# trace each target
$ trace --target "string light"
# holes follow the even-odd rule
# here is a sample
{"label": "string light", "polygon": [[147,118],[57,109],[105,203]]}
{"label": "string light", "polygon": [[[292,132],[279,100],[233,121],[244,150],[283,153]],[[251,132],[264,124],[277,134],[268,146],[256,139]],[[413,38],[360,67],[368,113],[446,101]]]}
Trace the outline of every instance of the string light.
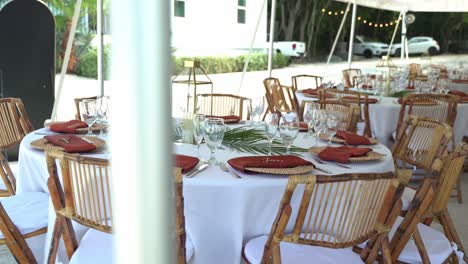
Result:
{"label": "string light", "polygon": [[336,16],[339,14],[336,12],[333,14]]}
{"label": "string light", "polygon": [[[387,27],[395,25],[400,21],[401,21],[401,17],[397,18],[397,19],[382,23],[374,23],[369,21],[369,23],[367,20],[360,16],[359,17],[358,15],[357,20],[362,22],[364,24],[374,28],[380,28]],[[321,12],[325,14],[326,12],[329,16],[333,15],[336,16],[340,15],[344,15],[344,13],[350,11],[348,10],[327,10],[326,8],[322,8],[321,11]]]}
{"label": "string light", "polygon": [[364,20],[363,23],[366,24],[367,24],[367,20]]}
{"label": "string light", "polygon": [[360,21],[361,19],[361,17],[356,18]]}
{"label": "string light", "polygon": [[323,9],[321,10],[323,14],[324,13],[326,12],[326,9]]}
{"label": "string light", "polygon": [[369,22],[369,26],[372,26],[373,23],[371,22]]}
{"label": "string light", "polygon": [[339,12],[341,13],[339,14],[342,14],[343,16],[344,12],[343,10]]}

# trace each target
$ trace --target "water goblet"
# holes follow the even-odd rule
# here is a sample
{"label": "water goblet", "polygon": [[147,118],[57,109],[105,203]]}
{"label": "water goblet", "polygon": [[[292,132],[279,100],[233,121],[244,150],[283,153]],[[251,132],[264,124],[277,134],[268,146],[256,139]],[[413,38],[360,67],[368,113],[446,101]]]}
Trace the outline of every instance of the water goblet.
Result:
{"label": "water goblet", "polygon": [[313,135],[313,113],[314,109],[318,109],[318,105],[316,104],[307,104],[305,110],[304,108],[303,118],[304,122],[308,125],[308,133],[305,135]]}
{"label": "water goblet", "polygon": [[103,136],[104,125],[108,123],[109,105],[110,97],[108,96],[102,96],[97,98],[97,108],[98,106],[97,113],[97,123],[101,124],[100,132],[99,133],[99,137]]}
{"label": "water goblet", "polygon": [[91,128],[93,126],[97,119],[97,113],[98,109],[97,104],[97,100],[95,99],[87,99],[80,102],[80,110],[83,120],[88,126],[88,131],[87,135],[89,136],[93,135]]}
{"label": "water goblet", "polygon": [[268,155],[272,155],[272,148],[271,146],[277,132],[279,123],[279,115],[276,113],[268,113],[265,118],[265,134],[269,143],[269,151]]}
{"label": "water goblet", "polygon": [[201,159],[200,152],[200,147],[201,143],[203,140],[204,136],[204,132],[203,125],[206,118],[206,116],[201,114],[196,114],[193,118],[193,134],[195,141],[197,145],[197,156],[200,160]]}
{"label": "water goblet", "polygon": [[257,126],[260,119],[259,117],[260,117],[264,110],[265,106],[265,103],[263,95],[262,97],[257,97],[252,99],[250,104],[249,107],[252,123],[253,126]]}
{"label": "water goblet", "polygon": [[314,109],[313,112],[313,121],[312,121],[316,137],[315,145],[318,145],[318,139],[320,135],[322,129],[323,117],[323,110],[318,109]]}
{"label": "water goblet", "polygon": [[332,112],[328,112],[326,117],[326,121],[324,125],[326,129],[326,132],[329,137],[328,145],[331,145],[332,141],[332,139],[336,133],[337,132],[338,124],[338,118],[336,113]]}
{"label": "water goblet", "polygon": [[204,138],[206,143],[211,153],[208,163],[212,165],[215,165],[219,163],[216,159],[215,154],[216,149],[220,147],[224,138],[225,128],[224,120],[220,118],[208,118],[203,122]]}
{"label": "water goblet", "polygon": [[297,113],[293,112],[289,112],[287,113],[283,113],[280,119],[279,123],[279,127],[280,137],[281,137],[286,148],[286,154],[290,154],[290,148],[294,140],[297,136],[299,132],[299,119]]}

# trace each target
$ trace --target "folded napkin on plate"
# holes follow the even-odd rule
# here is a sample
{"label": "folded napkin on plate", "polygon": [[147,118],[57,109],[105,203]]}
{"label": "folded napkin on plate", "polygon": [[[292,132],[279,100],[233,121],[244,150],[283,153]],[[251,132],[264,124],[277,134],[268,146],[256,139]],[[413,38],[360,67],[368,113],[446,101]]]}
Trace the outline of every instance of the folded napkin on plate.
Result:
{"label": "folded napkin on plate", "polygon": [[340,147],[328,147],[322,150],[318,155],[320,159],[328,161],[332,161],[340,163],[350,163],[349,158],[354,157],[359,157],[364,156],[369,152],[373,150],[370,148],[359,148],[346,146],[342,146]]}
{"label": "folded napkin on plate", "polygon": [[453,90],[448,93],[450,94],[456,95],[462,97],[468,96],[468,94],[462,91],[454,90]]}
{"label": "folded napkin on plate", "polygon": [[72,134],[77,133],[76,129],[79,128],[85,128],[89,126],[84,122],[79,120],[71,120],[67,122],[53,124],[49,127],[52,131],[60,133],[67,133]]}
{"label": "folded napkin on plate", "polygon": [[339,131],[336,132],[336,137],[341,138],[339,139],[344,139],[346,144],[351,145],[370,145],[371,143],[369,139],[367,137],[358,135],[357,134],[339,130]]}
{"label": "folded napkin on plate", "polygon": [[312,163],[299,157],[291,155],[286,155],[282,156],[252,156],[234,158],[227,161],[234,169],[245,172],[245,168],[292,168],[302,166],[313,166]]}
{"label": "folded napkin on plate", "polygon": [[468,83],[468,80],[464,79],[456,79],[451,81],[453,82],[451,83]]}
{"label": "folded napkin on plate", "polygon": [[413,90],[415,89],[415,86],[411,85],[412,86],[408,85],[406,88],[406,89]]}
{"label": "folded napkin on plate", "polygon": [[223,116],[207,115],[206,117],[220,118],[224,120],[226,124],[227,123],[236,123],[240,121],[242,119],[238,116],[233,115]]}
{"label": "folded napkin on plate", "polygon": [[191,170],[199,163],[199,159],[198,158],[184,155],[176,154],[175,157],[175,166],[181,168],[183,173],[187,172]]}
{"label": "folded napkin on plate", "polygon": [[318,95],[319,93],[320,88],[319,90],[319,88],[315,89],[310,88],[308,89],[301,90],[303,94],[304,93],[314,95]]}
{"label": "folded napkin on plate", "polygon": [[[357,101],[355,97],[349,96],[346,96],[342,97],[342,99],[349,102],[349,101],[354,102],[352,101]],[[374,98],[368,98],[368,103],[370,104],[374,104],[378,102],[378,99]],[[365,103],[365,98],[361,98],[361,103]]]}
{"label": "folded napkin on plate", "polygon": [[73,135],[54,135],[52,136],[45,136],[44,138],[49,142],[54,145],[59,146],[63,148],[65,152],[71,153],[75,153],[88,152],[93,150],[97,148],[96,147],[95,145],[85,140],[80,137]]}
{"label": "folded napkin on plate", "polygon": [[299,122],[299,130],[308,130],[308,124],[304,122]]}

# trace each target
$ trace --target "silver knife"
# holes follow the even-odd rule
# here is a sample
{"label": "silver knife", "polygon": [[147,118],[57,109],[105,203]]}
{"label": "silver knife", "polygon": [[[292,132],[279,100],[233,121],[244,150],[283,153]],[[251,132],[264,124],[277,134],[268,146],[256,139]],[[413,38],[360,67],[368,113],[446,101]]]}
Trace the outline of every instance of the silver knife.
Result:
{"label": "silver knife", "polygon": [[188,178],[191,178],[195,176],[198,173],[202,171],[207,168],[209,164],[206,163],[202,165],[195,170],[185,176]]}
{"label": "silver knife", "polygon": [[321,168],[317,166],[315,166],[315,169],[323,172],[328,174],[332,174],[332,172],[325,169]]}

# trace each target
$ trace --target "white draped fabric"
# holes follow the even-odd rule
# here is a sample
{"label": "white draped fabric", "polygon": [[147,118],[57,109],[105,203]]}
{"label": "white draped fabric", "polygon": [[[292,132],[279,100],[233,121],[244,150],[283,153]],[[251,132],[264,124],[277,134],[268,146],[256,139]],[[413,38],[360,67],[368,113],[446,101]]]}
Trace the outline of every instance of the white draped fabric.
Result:
{"label": "white draped fabric", "polygon": [[[272,222],[277,212],[278,205],[287,182],[287,177],[280,175],[258,175],[241,173],[242,179],[233,178],[230,174],[222,171],[217,167],[210,167],[193,178],[184,178],[184,188],[186,228],[193,242],[194,251],[191,263],[240,263],[243,244],[251,238],[268,233]],[[44,136],[32,133],[25,137],[21,145],[19,158],[18,193],[30,191],[39,191],[48,192],[46,183],[48,175],[43,151],[32,149],[29,144],[33,140]],[[381,161],[358,164],[350,164],[351,169],[341,168],[333,164],[318,165],[337,174],[352,172],[385,172],[394,170],[391,153],[384,145],[376,145],[375,151],[386,154]],[[196,156],[196,147],[192,145],[175,144],[175,152],[188,155]],[[218,160],[223,161],[247,154],[223,150],[218,150],[217,155]],[[304,138],[304,133],[300,133],[294,144],[305,148],[311,147],[315,142],[311,137]],[[54,212],[50,204],[49,215],[49,233],[47,237],[45,253],[47,252],[54,219]],[[208,149],[204,145],[201,152],[204,159],[208,158]],[[62,247],[60,260],[65,262],[66,258]],[[312,154],[306,153],[302,156],[312,161]],[[93,154],[98,157],[109,157],[109,154]],[[298,205],[298,197],[293,197],[293,203]],[[80,227],[79,240],[84,233]],[[318,170],[312,173],[320,173]]]}
{"label": "white draped fabric", "polygon": [[[369,105],[369,112],[372,131],[374,135],[380,142],[388,147],[392,147],[392,135],[396,130],[401,105],[398,103],[396,98],[388,97],[383,97],[379,103]],[[468,135],[468,102],[463,104],[458,104],[456,121],[454,126],[455,140],[457,143],[461,141],[464,135]],[[315,98],[311,98],[304,96],[304,93],[296,93],[299,103],[305,100],[313,101],[318,100]]]}

